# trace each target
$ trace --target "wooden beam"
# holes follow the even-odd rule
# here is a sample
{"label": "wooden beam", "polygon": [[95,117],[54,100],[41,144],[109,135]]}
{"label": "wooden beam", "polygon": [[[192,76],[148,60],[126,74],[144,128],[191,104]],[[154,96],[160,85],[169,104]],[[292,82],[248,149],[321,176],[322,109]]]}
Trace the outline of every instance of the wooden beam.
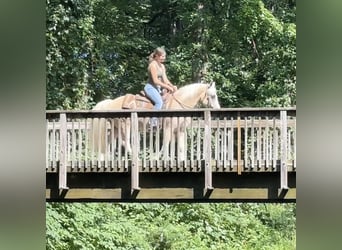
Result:
{"label": "wooden beam", "polygon": [[137,191],[135,196],[125,197],[122,189],[118,188],[101,189],[99,188],[70,188],[69,190],[65,190],[65,196],[54,197],[51,189],[46,189],[46,201],[69,200],[77,200],[81,201],[96,200],[119,200],[142,201],[142,202],[158,200],[163,200],[167,201],[174,200],[195,200],[199,201],[212,200],[225,200],[230,201],[234,200],[243,201],[249,201],[253,200],[260,201],[277,201],[296,200],[296,188],[289,189],[285,192],[280,190],[279,193],[270,192],[268,188],[235,188],[231,189],[227,188],[215,188],[211,190],[210,195],[204,195],[196,199],[195,194],[196,190],[193,188],[141,188],[138,193]]}
{"label": "wooden beam", "polygon": [[271,199],[275,199],[279,198],[284,199],[296,199],[296,189],[290,189],[286,194],[281,197],[277,196],[274,195],[276,194],[271,194],[268,189],[269,188],[237,188],[231,189],[215,188],[212,193],[212,194],[209,199],[231,199],[244,200],[253,199],[251,200],[264,199],[266,200]]}
{"label": "wooden beam", "polygon": [[138,117],[136,112],[132,112],[131,115],[131,130],[132,144],[131,142],[132,150],[132,156],[131,177],[131,192],[133,196],[136,196],[138,191],[140,190],[139,183],[139,164],[138,166],[139,160],[139,143],[138,122]]}
{"label": "wooden beam", "polygon": [[67,134],[67,123],[66,114],[61,112],[60,117],[60,122],[61,126],[60,133],[60,153],[59,172],[59,188],[61,191],[67,189],[68,189],[67,184]]}
{"label": "wooden beam", "polygon": [[205,124],[204,145],[203,144],[204,152],[205,165],[204,170],[205,178],[204,193],[208,193],[209,191],[210,193],[213,188],[212,183],[212,178],[211,157],[211,115],[209,110],[206,110],[204,113]]}
{"label": "wooden beam", "polygon": [[240,124],[241,120],[240,116],[240,112],[238,112],[237,123],[237,154],[237,170],[239,175],[241,175],[242,170],[241,163],[241,126]]}
{"label": "wooden beam", "polygon": [[288,182],[287,177],[288,173],[287,168],[287,123],[287,116],[286,111],[280,111],[281,123],[281,157],[280,176],[280,188],[283,189],[288,189]]}
{"label": "wooden beam", "polygon": [[212,183],[214,188],[204,193],[204,177],[203,173],[184,173],[171,172],[167,173],[140,173],[139,191],[132,191],[130,181],[131,177],[131,173],[68,173],[68,183],[69,189],[64,191],[63,196],[59,194],[58,183],[58,173],[52,173],[47,175],[46,180],[46,201],[61,201],[74,200],[85,201],[95,199],[99,200],[136,201],[144,201],[163,200],[167,201],[184,200],[202,201],[211,200],[222,200],[231,201],[235,200],[244,201],[256,200],[261,201],[266,201],[287,202],[284,200],[289,199],[294,202],[296,198],[296,173],[290,172],[288,180],[289,190],[279,190],[279,173],[272,172],[264,173],[245,173],[239,176],[236,172],[232,173],[212,173]]}

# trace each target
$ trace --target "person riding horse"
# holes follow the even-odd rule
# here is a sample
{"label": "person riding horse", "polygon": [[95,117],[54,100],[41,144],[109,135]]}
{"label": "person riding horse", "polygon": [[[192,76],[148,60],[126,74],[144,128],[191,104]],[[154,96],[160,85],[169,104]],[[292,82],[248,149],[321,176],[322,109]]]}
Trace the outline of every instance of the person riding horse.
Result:
{"label": "person riding horse", "polygon": [[[166,58],[166,53],[163,47],[158,47],[151,53],[149,57],[148,74],[148,83],[145,85],[144,90],[148,98],[152,101],[154,105],[154,109],[158,110],[162,109],[163,105],[163,100],[161,94],[162,89],[166,89],[172,93],[177,90],[177,86],[173,85],[169,80],[166,74],[166,69],[164,64],[163,64]],[[158,126],[158,118],[153,117],[150,124],[152,128]]]}
{"label": "person riding horse", "polygon": [[[218,100],[215,82],[209,84],[203,83],[194,83],[183,86],[173,93],[165,104],[165,110],[176,109],[190,109],[200,104],[208,107],[218,109],[220,108],[220,104]],[[110,141],[116,139],[120,135],[120,142],[130,154],[131,150],[131,126],[127,118],[124,123],[121,119],[115,118],[112,132],[112,136],[107,137],[106,128],[106,120],[103,118],[98,119],[94,117],[89,137],[93,141],[92,145],[94,152],[100,152],[104,154]],[[184,137],[186,122],[175,122],[175,118],[164,117],[165,125],[163,128],[163,151],[168,152],[170,142],[172,137],[177,137],[177,142],[179,146],[179,159],[184,159],[185,148]],[[93,110],[120,110],[124,109],[124,103],[127,96],[135,96],[131,94],[126,94],[126,95],[118,97],[114,99],[106,99],[96,104]],[[137,108],[137,103],[133,100],[132,105],[132,109],[146,109],[146,106]],[[153,109],[153,105],[149,102],[149,108]],[[141,127],[145,127],[145,122],[143,122]]]}

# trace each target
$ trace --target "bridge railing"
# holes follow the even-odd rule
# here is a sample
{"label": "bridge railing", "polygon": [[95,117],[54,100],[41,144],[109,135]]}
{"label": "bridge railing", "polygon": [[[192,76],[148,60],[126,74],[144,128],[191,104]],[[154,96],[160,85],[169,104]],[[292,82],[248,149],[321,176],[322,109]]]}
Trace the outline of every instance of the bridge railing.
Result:
{"label": "bridge railing", "polygon": [[[205,172],[210,187],[210,180],[211,172],[238,172],[236,173],[259,171],[257,172],[278,171],[283,172],[283,183],[286,183],[286,171],[296,171],[296,108],[245,108],[243,109],[207,109],[150,111],[134,110],[106,111],[46,111],[46,172],[60,172],[60,176],[65,176],[67,172],[136,172],[161,172],[166,171]],[[150,131],[148,123],[150,117],[157,117],[162,121],[173,120],[173,130],[182,137],[172,136],[168,152],[163,146],[163,126]],[[94,150],[94,143],[101,144],[100,140],[94,140],[89,132],[93,123],[97,118],[106,123],[104,142],[106,149],[104,153]],[[132,148],[131,154],[121,145],[125,143],[125,133],[128,125],[130,129],[130,144]],[[181,148],[185,149],[184,154],[179,158]]]}

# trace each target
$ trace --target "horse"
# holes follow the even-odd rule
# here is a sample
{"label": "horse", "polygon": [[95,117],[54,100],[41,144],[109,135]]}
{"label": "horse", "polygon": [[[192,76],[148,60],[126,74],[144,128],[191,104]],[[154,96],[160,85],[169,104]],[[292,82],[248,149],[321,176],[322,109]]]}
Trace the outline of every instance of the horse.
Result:
{"label": "horse", "polygon": [[[195,108],[199,103],[211,108],[220,109],[220,104],[218,100],[215,82],[211,82],[210,84],[204,83],[193,83],[181,87],[173,93],[168,95],[167,99],[165,100],[163,109],[171,110],[174,109],[188,109]],[[113,99],[108,99],[101,101],[94,106],[93,110],[107,110],[109,111],[127,109],[141,109],[146,110],[153,109],[153,104],[146,96],[140,95],[127,94]],[[162,153],[168,152],[172,136],[177,134],[178,156],[179,160],[184,160],[185,151],[184,150],[184,136],[186,124],[190,121],[184,118],[177,122],[177,118],[164,118],[163,125],[163,136]],[[106,137],[105,129],[106,123],[104,118],[99,119],[95,118],[92,124],[90,138],[94,139],[93,147],[95,151],[104,154]],[[130,155],[132,150],[130,143],[130,124],[129,120],[124,124],[119,124],[120,120],[116,119],[114,123],[114,133],[116,138],[120,127],[121,138],[122,138],[121,142]],[[146,126],[146,120],[140,121],[139,122],[139,126]]]}

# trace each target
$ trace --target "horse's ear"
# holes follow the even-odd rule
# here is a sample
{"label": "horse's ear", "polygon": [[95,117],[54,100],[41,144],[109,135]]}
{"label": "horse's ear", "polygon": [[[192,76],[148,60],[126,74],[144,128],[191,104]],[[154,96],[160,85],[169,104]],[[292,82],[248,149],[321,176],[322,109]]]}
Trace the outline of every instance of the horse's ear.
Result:
{"label": "horse's ear", "polygon": [[216,82],[212,81],[209,86],[209,88],[214,87],[215,89],[215,83]]}

